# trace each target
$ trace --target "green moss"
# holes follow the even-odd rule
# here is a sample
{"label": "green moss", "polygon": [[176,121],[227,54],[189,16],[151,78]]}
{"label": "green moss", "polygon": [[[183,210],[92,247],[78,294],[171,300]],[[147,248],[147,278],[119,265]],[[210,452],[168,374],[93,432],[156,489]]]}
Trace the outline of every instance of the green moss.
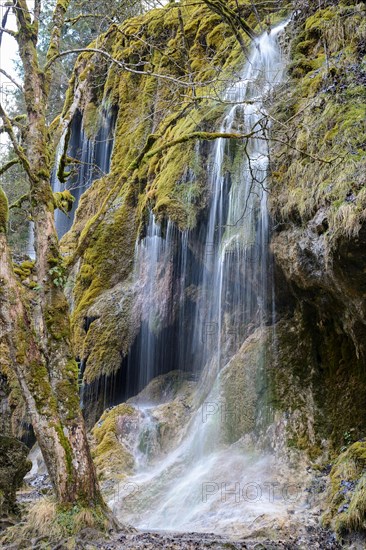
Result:
{"label": "green moss", "polygon": [[27,277],[27,273],[26,273],[19,267],[14,267],[14,273],[20,277],[21,279],[22,280],[26,278]]}
{"label": "green moss", "polygon": [[45,310],[45,320],[48,331],[53,338],[58,341],[69,337],[70,335],[69,306],[63,294],[55,289],[54,294],[54,299],[47,306]]}
{"label": "green moss", "polygon": [[26,260],[21,263],[21,267],[24,271],[24,269],[31,271],[34,269],[35,265],[35,261],[31,260]]}
{"label": "green moss", "polygon": [[74,420],[80,413],[78,387],[78,367],[76,361],[72,359],[67,362],[64,370],[62,379],[56,383],[56,391],[57,399],[61,407],[67,411],[67,420]]}
{"label": "green moss", "polygon": [[366,406],[366,379],[361,360],[357,358],[354,347],[348,336],[339,332],[337,326],[330,322],[318,321],[319,313],[309,305],[296,309],[292,320],[282,320],[275,326],[276,350],[271,366],[267,370],[267,392],[269,404],[274,411],[280,411],[286,415],[286,420],[288,443],[292,448],[305,451],[311,460],[318,460],[325,451],[335,457],[345,442],[345,434],[351,433],[353,438],[360,438],[365,434],[364,417],[363,412]]}
{"label": "green moss", "polygon": [[31,288],[31,284],[32,285],[36,286],[37,283],[35,281],[29,280],[33,275],[34,277],[35,269],[35,262],[30,260],[25,260],[27,261],[23,261],[20,265],[15,265],[13,268],[15,274],[19,277],[22,282],[27,280],[28,287]]}
{"label": "green moss", "polygon": [[[128,63],[137,63],[143,60],[145,70],[188,82],[189,78],[195,82],[197,101],[192,101],[193,93],[189,88],[181,88],[167,79],[128,73],[113,64],[104,66],[95,92],[96,64],[92,55],[88,53],[79,57],[67,100],[68,104],[76,87],[81,84],[83,120],[89,134],[95,133],[95,122],[102,103],[118,109],[110,174],[95,182],[81,199],[72,230],[62,241],[64,250],[73,251],[87,238],[100,208],[108,195],[112,196],[105,216],[90,240],[75,274],[74,308],[72,320],[73,340],[77,355],[86,359],[85,381],[91,383],[101,376],[111,376],[120,366],[121,357],[128,349],[132,332],[129,328],[132,300],[126,300],[123,321],[112,307],[108,312],[103,305],[115,284],[127,284],[132,274],[135,241],[143,230],[148,210],[152,210],[159,221],[172,220],[180,230],[193,229],[206,203],[207,173],[206,164],[208,149],[205,145],[197,156],[198,149],[209,133],[215,131],[224,108],[222,104],[202,99],[222,92],[209,83],[219,72],[223,90],[235,70],[243,65],[244,56],[228,25],[203,4],[183,1],[181,8],[187,53],[185,49],[177,9],[169,5],[124,22],[119,28],[113,27],[101,38],[107,51],[116,59]],[[84,317],[96,315],[93,308],[97,301],[102,317],[94,322],[87,335],[83,327]],[[191,132],[197,132],[197,141],[188,141],[166,149],[166,143],[178,140]],[[257,21],[249,6],[246,10],[248,23],[255,27]],[[259,7],[260,16],[268,9]]]}
{"label": "green moss", "polygon": [[335,529],[339,535],[354,531],[364,531],[366,526],[366,443],[364,440],[352,444],[348,449],[339,456],[333,466],[330,474],[331,484],[328,494],[328,509],[323,519],[325,524]]}
{"label": "green moss", "polygon": [[[28,385],[37,405],[37,410],[43,414],[51,416],[53,414],[55,406],[55,401],[53,397],[47,368],[41,364],[33,362],[28,362],[28,368],[29,372],[28,381]],[[20,363],[24,363],[24,359],[18,355],[17,356]]]}
{"label": "green moss", "polygon": [[[365,209],[362,179],[361,175],[366,164],[366,135],[363,121],[366,115],[364,97],[358,84],[362,74],[359,55],[364,39],[364,32],[362,24],[366,10],[360,5],[351,7],[340,4],[315,12],[297,32],[291,46],[292,61],[290,66],[291,78],[286,93],[283,89],[273,107],[273,115],[287,127],[287,119],[294,131],[295,150],[274,144],[273,150],[274,156],[286,154],[286,166],[275,162],[273,168],[279,175],[274,174],[272,209],[286,223],[300,218],[304,224],[310,220],[319,208],[328,208],[329,237],[357,234],[365,217]],[[274,135],[280,137],[282,131],[280,127],[273,127]],[[354,200],[347,202],[348,195],[353,195]],[[282,93],[286,95],[285,102]]]}
{"label": "green moss", "polygon": [[65,213],[67,213],[71,211],[75,198],[71,193],[69,190],[65,190],[61,192],[57,192],[53,193],[55,207]]}
{"label": "green moss", "polygon": [[72,451],[69,441],[64,432],[64,427],[60,424],[56,424],[58,425],[54,425],[54,428],[57,433],[59,441],[64,450],[65,454],[67,469],[67,474],[70,482],[73,480],[74,468],[73,464]]}
{"label": "green moss", "polygon": [[8,224],[9,218],[9,209],[8,200],[1,186],[0,189],[0,233],[7,233]]}
{"label": "green moss", "polygon": [[97,133],[99,120],[99,111],[97,106],[94,102],[89,102],[85,107],[83,113],[83,128],[88,138],[91,139],[95,137]]}
{"label": "green moss", "polygon": [[307,20],[305,26],[306,31],[313,31],[317,32],[322,30],[327,23],[327,22],[331,21],[335,18],[336,14],[335,8],[331,7],[330,8],[322,9],[316,11],[314,15],[310,16]]}
{"label": "green moss", "polygon": [[[136,229],[134,225],[135,213],[134,209],[130,207],[125,199],[121,197],[123,204],[103,223],[99,227],[92,245],[86,251],[84,255],[83,266],[77,279],[75,288],[76,306],[73,316],[74,342],[80,350],[89,343],[83,343],[85,336],[83,328],[83,319],[87,314],[89,308],[101,294],[110,288],[116,283],[128,277],[132,270],[133,264],[133,253],[136,236]],[[92,378],[100,373],[111,373],[119,368],[120,357],[117,361],[118,349],[114,349],[111,343],[117,340],[114,332],[115,322],[112,320],[102,325],[96,344],[100,344],[95,350],[90,360],[90,368],[95,374]],[[85,356],[83,351],[81,356]],[[112,353],[112,357],[108,358]]]}
{"label": "green moss", "polygon": [[131,473],[134,465],[134,460],[131,454],[118,438],[118,427],[119,423],[123,423],[124,417],[132,417],[135,413],[134,409],[126,404],[122,404],[105,412],[92,430],[92,434],[94,441],[92,448],[93,459],[100,479],[123,479],[127,473]]}

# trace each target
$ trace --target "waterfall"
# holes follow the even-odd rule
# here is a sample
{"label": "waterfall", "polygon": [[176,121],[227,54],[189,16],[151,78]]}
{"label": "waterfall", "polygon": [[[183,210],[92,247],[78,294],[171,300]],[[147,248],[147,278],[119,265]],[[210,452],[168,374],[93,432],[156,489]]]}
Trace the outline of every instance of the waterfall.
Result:
{"label": "waterfall", "polygon": [[[141,331],[130,354],[128,373],[140,373],[136,387],[140,390],[155,376],[176,368],[199,375],[194,412],[175,449],[151,464],[139,460],[140,465],[131,480],[140,490],[132,497],[117,495],[110,503],[116,513],[139,528],[231,532],[245,521],[251,523],[261,513],[276,514],[284,507],[283,499],[270,494],[270,485],[273,481],[273,458],[246,448],[245,438],[228,445],[225,441],[222,424],[218,415],[210,414],[206,404],[216,407],[222,397],[223,373],[247,337],[271,322],[273,313],[269,247],[269,224],[266,183],[269,161],[267,137],[268,125],[264,104],[270,92],[282,80],[284,66],[277,37],[285,27],[286,22],[263,34],[253,47],[240,80],[226,90],[225,99],[229,105],[220,132],[254,133],[251,138],[239,140],[217,139],[213,147],[209,163],[210,204],[206,221],[198,232],[179,232],[169,221],[165,228],[158,224],[151,212],[146,235],[136,247],[136,281],[141,286],[140,299]],[[268,488],[268,499],[243,498],[243,486],[262,493]],[[234,506],[228,506],[227,501],[234,492]],[[199,258],[191,250],[202,250]]]}
{"label": "waterfall", "polygon": [[58,235],[60,239],[71,228],[81,195],[89,188],[93,181],[101,177],[109,172],[111,155],[112,154],[114,129],[116,118],[116,114],[114,110],[110,111],[102,107],[98,128],[99,128],[95,138],[91,139],[87,137],[83,128],[83,122],[81,113],[77,112],[71,123],[70,138],[67,148],[67,155],[72,158],[76,159],[77,163],[73,168],[72,174],[70,175],[65,183],[60,182],[57,176],[58,167],[65,148],[65,135],[62,136],[57,150],[55,166],[52,176],[51,184],[54,192],[62,191],[66,189],[70,190],[75,199],[71,211],[66,215],[60,210],[55,210],[55,222]]}
{"label": "waterfall", "polygon": [[[55,163],[51,178],[51,184],[53,192],[61,192],[66,189],[70,190],[75,199],[71,210],[67,215],[59,210],[55,210],[55,223],[58,236],[60,238],[71,229],[81,195],[89,188],[93,181],[101,177],[109,172],[113,145],[113,138],[116,119],[116,112],[102,107],[98,131],[95,139],[88,139],[82,125],[82,114],[78,111],[71,122],[70,139],[67,149],[67,155],[77,160],[77,170],[74,169],[72,174],[65,183],[60,182],[57,175],[59,164],[65,148],[66,133],[63,134],[57,147]],[[34,238],[34,223],[29,221],[27,252],[31,259],[35,259]]]}
{"label": "waterfall", "polygon": [[161,348],[161,340],[158,336],[162,326],[170,324],[168,319],[169,313],[169,302],[166,298],[171,291],[172,277],[171,231],[172,225],[169,221],[165,237],[163,239],[161,226],[156,223],[153,213],[150,213],[146,237],[136,246],[135,259],[135,276],[140,286],[139,296],[141,301],[141,329],[137,346],[138,354],[137,358],[130,357],[131,362],[139,364],[137,371],[139,379],[137,387],[140,391],[150,380],[159,374],[158,367],[164,360],[163,354],[169,351]]}
{"label": "waterfall", "polygon": [[191,350],[187,343],[191,338],[190,333],[186,323],[190,320],[192,306],[186,299],[187,287],[191,284],[190,271],[192,271],[192,255],[189,250],[188,231],[180,232],[170,220],[163,224],[157,222],[152,211],[150,211],[145,237],[136,243],[134,276],[136,293],[135,307],[138,311],[137,315],[140,319],[140,331],[128,355],[127,373],[121,398],[125,399],[137,394],[155,377],[173,370],[192,371],[192,366],[190,360]]}
{"label": "waterfall", "polygon": [[35,260],[36,256],[35,248],[34,229],[34,223],[33,221],[29,221],[28,232],[28,236],[26,250],[26,254],[29,256],[31,260]]}

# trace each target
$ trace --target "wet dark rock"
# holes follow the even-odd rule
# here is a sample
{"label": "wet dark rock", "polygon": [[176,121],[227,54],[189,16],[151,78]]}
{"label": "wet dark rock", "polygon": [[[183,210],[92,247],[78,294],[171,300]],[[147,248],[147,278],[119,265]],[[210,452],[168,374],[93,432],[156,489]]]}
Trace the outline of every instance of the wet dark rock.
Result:
{"label": "wet dark rock", "polygon": [[88,549],[99,548],[103,550],[180,550],[202,550],[206,549],[219,550],[306,550],[310,549],[329,550],[337,550],[343,547],[334,539],[332,533],[322,529],[314,529],[300,537],[291,536],[283,537],[278,541],[267,539],[258,541],[254,539],[242,540],[233,540],[210,533],[140,533],[133,535],[120,534],[107,541],[94,541],[95,546],[89,541]]}
{"label": "wet dark rock", "polygon": [[25,474],[31,469],[32,465],[27,458],[29,450],[25,445],[15,438],[8,436],[0,436],[0,511],[2,516],[15,513],[18,511],[16,503],[16,491],[21,485]]}

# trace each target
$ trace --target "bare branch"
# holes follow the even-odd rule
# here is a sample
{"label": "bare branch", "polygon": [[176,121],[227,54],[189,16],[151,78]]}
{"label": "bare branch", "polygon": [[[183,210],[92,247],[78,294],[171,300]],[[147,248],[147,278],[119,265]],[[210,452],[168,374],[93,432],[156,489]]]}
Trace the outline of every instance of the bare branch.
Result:
{"label": "bare branch", "polygon": [[6,163],[2,166],[0,168],[0,176],[2,175],[13,166],[20,163],[19,158],[14,158]]}
{"label": "bare branch", "polygon": [[104,14],[100,14],[89,13],[85,14],[79,14],[77,17],[65,19],[65,23],[70,23],[72,26],[79,22],[82,19],[95,18],[99,18],[109,20],[112,22],[112,20]]}
{"label": "bare branch", "polygon": [[0,45],[1,47],[3,32],[10,34],[10,31],[6,30],[6,26],[8,17],[10,11],[10,7],[6,7],[8,8],[6,9],[1,22],[0,33]]}
{"label": "bare branch", "polygon": [[[324,164],[330,164],[339,159],[339,155],[335,157],[329,159],[325,159],[309,153],[297,147],[290,142],[290,140],[283,140],[272,135],[269,141],[273,141],[279,143],[280,143],[290,148],[311,159]],[[264,140],[268,141],[268,138],[262,137],[259,136],[258,139]]]}
{"label": "bare branch", "polygon": [[[184,80],[167,75],[157,73],[148,70],[144,71],[143,70],[133,69],[128,65],[125,62],[115,59],[112,55],[105,51],[97,48],[79,48],[77,49],[72,49],[61,52],[49,59],[45,66],[45,71],[48,71],[51,65],[58,59],[71,54],[80,53],[94,53],[99,54],[105,57],[125,71],[128,72],[145,76],[150,76],[161,79],[167,80],[185,88],[192,88],[192,83],[183,81]],[[195,84],[201,86],[210,84],[215,81],[213,80],[202,83]]]}
{"label": "bare branch", "polygon": [[248,139],[256,134],[259,130],[254,130],[251,132],[246,134],[234,133],[210,132],[204,132],[200,131],[194,132],[184,135],[179,138],[170,141],[153,150],[146,154],[146,158],[150,158],[155,155],[160,153],[174,146],[194,140],[211,141],[222,138],[223,139]]}
{"label": "bare branch", "polygon": [[2,35],[4,33],[5,33],[15,38],[16,38],[17,34],[17,33],[11,30],[5,28],[1,26],[0,29],[0,43],[1,45]]}
{"label": "bare branch", "polygon": [[21,146],[19,144],[13,129],[12,123],[9,117],[8,117],[1,104],[0,105],[0,117],[3,122],[4,131],[8,134],[14,149],[14,151],[29,177],[32,179],[33,175],[31,170],[29,161]]}
{"label": "bare branch", "polygon": [[[0,73],[2,74],[11,82],[21,91],[22,91],[22,89],[21,85],[17,82],[16,81],[12,76],[3,69],[0,68]],[[1,44],[1,40],[0,42]]]}

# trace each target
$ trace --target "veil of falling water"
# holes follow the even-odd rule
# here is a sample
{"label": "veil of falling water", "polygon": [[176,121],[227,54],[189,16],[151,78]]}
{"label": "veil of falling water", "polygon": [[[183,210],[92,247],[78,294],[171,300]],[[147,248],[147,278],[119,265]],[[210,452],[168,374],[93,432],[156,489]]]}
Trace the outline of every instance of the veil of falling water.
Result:
{"label": "veil of falling water", "polygon": [[[102,107],[96,139],[88,139],[83,128],[81,115],[78,111],[71,122],[71,135],[66,154],[79,162],[79,168],[74,175],[70,176],[66,183],[60,182],[57,176],[57,172],[64,149],[66,132],[62,136],[56,151],[55,167],[52,174],[51,183],[53,192],[61,192],[66,189],[70,190],[75,199],[71,210],[67,215],[59,210],[55,210],[55,224],[59,239],[71,228],[81,195],[90,187],[94,180],[108,173],[113,146],[113,136],[116,117],[116,113],[108,111]],[[34,224],[30,221],[28,235],[27,254],[33,259],[35,258],[34,239]]]}
{"label": "veil of falling water", "polygon": [[[270,456],[255,455],[240,444],[225,446],[222,440],[220,418],[204,414],[205,402],[217,403],[220,393],[220,378],[222,370],[253,328],[259,328],[270,322],[272,289],[269,273],[269,221],[267,207],[266,177],[269,163],[264,100],[282,78],[284,67],[278,37],[285,27],[285,23],[264,34],[253,47],[240,80],[226,90],[227,111],[220,132],[256,133],[249,139],[237,140],[218,139],[213,147],[209,168],[211,199],[204,235],[200,268],[188,269],[190,240],[198,237],[180,233],[169,223],[163,231],[151,213],[146,237],[136,247],[136,277],[142,289],[141,322],[142,327],[132,359],[134,372],[140,373],[137,387],[140,391],[153,377],[162,372],[161,365],[167,364],[166,371],[176,368],[184,369],[184,362],[190,360],[190,370],[200,373],[196,410],[175,449],[154,465],[144,461],[130,482],[136,489],[133,495],[117,494],[111,503],[115,511],[139,528],[208,531],[236,530],[234,525],[253,521],[261,513],[276,514],[284,504],[273,499],[234,499],[235,506],[229,506],[221,488],[229,483],[231,492],[236,483],[243,484],[259,480],[262,488],[271,480],[272,465]],[[188,308],[183,292],[193,282],[199,290],[193,307]],[[175,317],[175,330],[162,336],[159,327],[173,324]],[[174,269],[174,258],[178,250],[179,261]],[[151,425],[151,414],[146,414],[147,423]],[[189,327],[181,320],[189,316]],[[172,305],[178,301],[178,314]]]}
{"label": "veil of falling water", "polygon": [[95,139],[88,139],[84,130],[81,114],[77,113],[74,117],[71,124],[71,134],[67,150],[69,156],[76,159],[80,163],[79,168],[75,174],[68,178],[66,184],[59,181],[57,175],[57,171],[61,156],[64,152],[65,140],[65,136],[62,137],[57,151],[57,155],[54,172],[52,176],[52,187],[54,192],[59,192],[69,188],[75,199],[72,209],[67,217],[62,211],[55,210],[55,225],[60,239],[71,228],[81,195],[87,190],[95,179],[99,178],[108,173],[113,145],[113,136],[116,113],[107,111],[106,109],[102,108],[98,124],[98,131]]}

